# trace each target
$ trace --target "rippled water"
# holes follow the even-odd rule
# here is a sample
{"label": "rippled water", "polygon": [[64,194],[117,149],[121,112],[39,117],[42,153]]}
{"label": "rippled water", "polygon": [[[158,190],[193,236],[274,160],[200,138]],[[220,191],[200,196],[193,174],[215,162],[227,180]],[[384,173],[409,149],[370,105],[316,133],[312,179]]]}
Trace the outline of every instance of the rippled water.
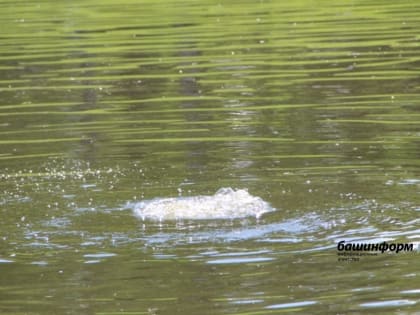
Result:
{"label": "rippled water", "polygon": [[[361,257],[356,261],[339,261],[337,243],[420,243],[420,156],[419,23],[420,4],[414,1],[293,1],[133,1],[13,2],[0,0],[0,314],[285,314],[420,314],[419,252],[387,252]],[[215,192],[221,187],[232,187],[270,205],[265,215],[213,220],[187,216],[180,220],[144,220],[134,212],[135,205],[156,205],[158,200],[173,201],[185,211],[185,203],[203,209],[244,210],[242,197],[213,207]]]}

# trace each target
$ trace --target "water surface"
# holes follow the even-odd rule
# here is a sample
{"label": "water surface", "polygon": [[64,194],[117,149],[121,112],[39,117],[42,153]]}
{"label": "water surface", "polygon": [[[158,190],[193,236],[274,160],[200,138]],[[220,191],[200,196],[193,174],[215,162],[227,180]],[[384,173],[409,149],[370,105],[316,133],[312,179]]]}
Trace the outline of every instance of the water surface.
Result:
{"label": "water surface", "polygon": [[[419,4],[411,0],[388,3],[381,1],[234,1],[133,1],[13,2],[0,0],[0,273],[0,313],[7,314],[294,314],[417,314],[420,310],[419,255],[413,252],[391,253],[360,257],[360,261],[338,261],[337,243],[343,240],[370,243],[418,243],[420,239],[420,167]],[[193,198],[212,195],[221,187],[244,189],[277,209],[259,217],[219,220],[143,221],[126,205],[161,198]]]}

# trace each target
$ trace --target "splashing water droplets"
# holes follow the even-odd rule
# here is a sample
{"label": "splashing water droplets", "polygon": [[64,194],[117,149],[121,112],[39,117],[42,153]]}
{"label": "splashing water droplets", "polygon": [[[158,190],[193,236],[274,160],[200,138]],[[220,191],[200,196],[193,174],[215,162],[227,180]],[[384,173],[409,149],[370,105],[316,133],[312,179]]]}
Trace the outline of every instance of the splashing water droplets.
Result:
{"label": "splashing water droplets", "polygon": [[169,198],[158,198],[137,203],[134,207],[134,213],[143,220],[163,221],[166,220],[181,220],[185,219],[190,220],[231,219],[250,217],[258,218],[264,213],[276,210],[271,207],[268,203],[259,197],[253,196],[243,189],[221,188],[213,196],[201,196]]}

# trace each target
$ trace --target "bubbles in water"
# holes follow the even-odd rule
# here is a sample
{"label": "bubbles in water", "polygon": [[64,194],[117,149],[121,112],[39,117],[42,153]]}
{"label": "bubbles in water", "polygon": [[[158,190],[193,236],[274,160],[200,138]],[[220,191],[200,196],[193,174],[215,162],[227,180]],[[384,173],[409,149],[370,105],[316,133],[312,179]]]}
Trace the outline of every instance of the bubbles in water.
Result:
{"label": "bubbles in water", "polygon": [[248,191],[243,189],[221,188],[213,196],[201,196],[168,198],[158,198],[137,203],[134,207],[134,213],[144,220],[153,220],[157,221],[170,220],[180,220],[185,219],[198,220],[221,219],[231,219],[249,217],[254,217],[258,218],[264,213],[276,210],[271,207],[268,203],[259,197],[252,196]]}

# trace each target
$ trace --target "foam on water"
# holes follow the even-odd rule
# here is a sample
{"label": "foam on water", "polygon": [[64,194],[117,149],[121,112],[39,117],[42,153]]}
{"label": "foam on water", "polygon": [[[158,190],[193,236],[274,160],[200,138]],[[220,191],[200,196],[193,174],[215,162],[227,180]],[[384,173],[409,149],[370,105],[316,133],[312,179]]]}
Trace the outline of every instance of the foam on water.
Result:
{"label": "foam on water", "polygon": [[214,195],[208,196],[179,197],[177,198],[158,198],[137,203],[134,207],[134,213],[144,220],[153,220],[157,221],[170,220],[180,220],[185,219],[198,220],[221,219],[232,219],[248,217],[252,217],[259,218],[263,213],[274,211],[270,204],[259,197],[252,196],[248,191],[243,189],[221,188]]}

